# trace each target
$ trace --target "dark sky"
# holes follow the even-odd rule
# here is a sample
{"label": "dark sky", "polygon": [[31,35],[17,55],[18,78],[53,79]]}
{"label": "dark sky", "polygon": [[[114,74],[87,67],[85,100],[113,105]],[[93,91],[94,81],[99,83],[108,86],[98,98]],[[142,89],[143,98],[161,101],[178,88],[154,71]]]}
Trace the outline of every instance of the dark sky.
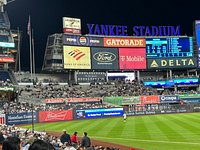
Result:
{"label": "dark sky", "polygon": [[46,43],[48,35],[62,32],[62,17],[71,17],[80,18],[82,22],[82,33],[88,33],[86,25],[88,23],[98,24],[119,25],[133,26],[140,25],[146,26],[155,25],[171,25],[175,26],[180,25],[181,27],[181,34],[184,35],[186,34],[190,36],[193,34],[193,21],[200,19],[200,13],[199,2],[196,0],[185,1],[175,0],[120,0],[121,1],[113,0],[98,0],[100,1],[92,0],[16,0],[4,7],[7,12],[10,20],[12,30],[18,28],[23,31],[22,52],[22,69],[27,70],[29,69],[29,44],[27,32],[28,16],[31,15],[31,23],[34,30],[35,48],[36,62],[36,66],[40,71],[42,66],[44,55]]}

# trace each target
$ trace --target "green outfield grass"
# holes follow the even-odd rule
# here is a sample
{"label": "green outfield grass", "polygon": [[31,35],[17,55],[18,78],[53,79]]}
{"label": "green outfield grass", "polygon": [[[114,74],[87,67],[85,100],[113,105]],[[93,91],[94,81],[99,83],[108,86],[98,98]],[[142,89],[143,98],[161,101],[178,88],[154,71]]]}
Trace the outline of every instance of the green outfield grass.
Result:
{"label": "green outfield grass", "polygon": [[[200,150],[200,113],[186,113],[184,114],[177,114],[141,116],[128,117],[127,122],[123,122],[123,117],[116,118],[96,119],[76,121],[49,123],[35,124],[35,130],[41,131],[41,130],[61,132],[65,128],[71,135],[74,131],[78,131],[80,137],[84,131],[88,132],[89,136],[93,139],[95,139],[124,145],[129,146],[141,148],[147,150]],[[31,128],[31,126],[23,126],[26,127]]]}

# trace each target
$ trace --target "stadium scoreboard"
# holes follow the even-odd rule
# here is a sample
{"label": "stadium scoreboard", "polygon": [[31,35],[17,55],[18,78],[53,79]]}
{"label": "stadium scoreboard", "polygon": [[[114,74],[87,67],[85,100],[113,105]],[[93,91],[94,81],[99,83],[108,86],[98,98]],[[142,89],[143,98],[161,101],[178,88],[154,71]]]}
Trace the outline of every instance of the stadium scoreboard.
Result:
{"label": "stadium scoreboard", "polygon": [[146,38],[146,52],[147,58],[152,58],[169,57],[189,57],[193,56],[193,44],[192,37],[171,37],[167,38]]}

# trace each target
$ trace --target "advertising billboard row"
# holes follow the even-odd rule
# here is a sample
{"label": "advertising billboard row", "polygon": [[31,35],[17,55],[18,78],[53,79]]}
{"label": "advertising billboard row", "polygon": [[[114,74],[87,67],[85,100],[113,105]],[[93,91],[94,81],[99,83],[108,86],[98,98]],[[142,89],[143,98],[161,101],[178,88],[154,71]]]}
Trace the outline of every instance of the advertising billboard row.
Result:
{"label": "advertising billboard row", "polygon": [[111,103],[117,105],[132,105],[130,104],[138,105],[142,105],[140,106],[152,104],[169,103],[179,103],[180,101],[180,100],[179,96],[175,95],[160,95],[162,96],[156,95],[151,95],[149,96],[139,96],[123,97],[104,97],[103,100],[104,101],[108,103]]}
{"label": "advertising billboard row", "polygon": [[64,46],[63,50],[64,64],[64,68],[67,69],[102,69],[106,70],[111,69],[115,70],[120,69],[146,69],[146,57],[145,48],[108,48],[102,47],[104,48],[98,47],[93,47],[73,46]]}
{"label": "advertising billboard row", "polygon": [[146,43],[144,38],[114,38],[116,37],[108,38],[98,37],[88,36],[68,35],[64,34],[63,37],[63,45],[87,46],[107,47],[133,47],[131,48],[138,47],[146,47]]}

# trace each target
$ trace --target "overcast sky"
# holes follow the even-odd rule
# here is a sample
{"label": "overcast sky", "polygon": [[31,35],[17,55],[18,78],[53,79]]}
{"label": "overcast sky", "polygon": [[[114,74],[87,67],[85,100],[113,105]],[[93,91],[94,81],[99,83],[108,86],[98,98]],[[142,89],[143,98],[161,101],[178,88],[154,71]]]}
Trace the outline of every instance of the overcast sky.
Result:
{"label": "overcast sky", "polygon": [[176,0],[126,0],[119,1],[113,0],[98,0],[100,1],[92,0],[16,0],[4,7],[7,12],[10,20],[12,30],[18,28],[23,31],[22,52],[22,69],[29,70],[29,50],[29,44],[27,32],[28,16],[31,15],[31,23],[34,30],[35,47],[36,59],[36,67],[41,69],[43,61],[46,43],[48,35],[56,33],[62,33],[62,17],[71,17],[80,18],[82,22],[82,33],[86,34],[88,31],[86,25],[88,23],[100,24],[119,25],[133,26],[140,25],[146,26],[155,25],[159,26],[162,25],[171,25],[175,26],[180,25],[181,29],[181,34],[184,35],[186,34],[190,36],[193,35],[193,21],[200,19],[200,6],[197,0],[184,1]]}

